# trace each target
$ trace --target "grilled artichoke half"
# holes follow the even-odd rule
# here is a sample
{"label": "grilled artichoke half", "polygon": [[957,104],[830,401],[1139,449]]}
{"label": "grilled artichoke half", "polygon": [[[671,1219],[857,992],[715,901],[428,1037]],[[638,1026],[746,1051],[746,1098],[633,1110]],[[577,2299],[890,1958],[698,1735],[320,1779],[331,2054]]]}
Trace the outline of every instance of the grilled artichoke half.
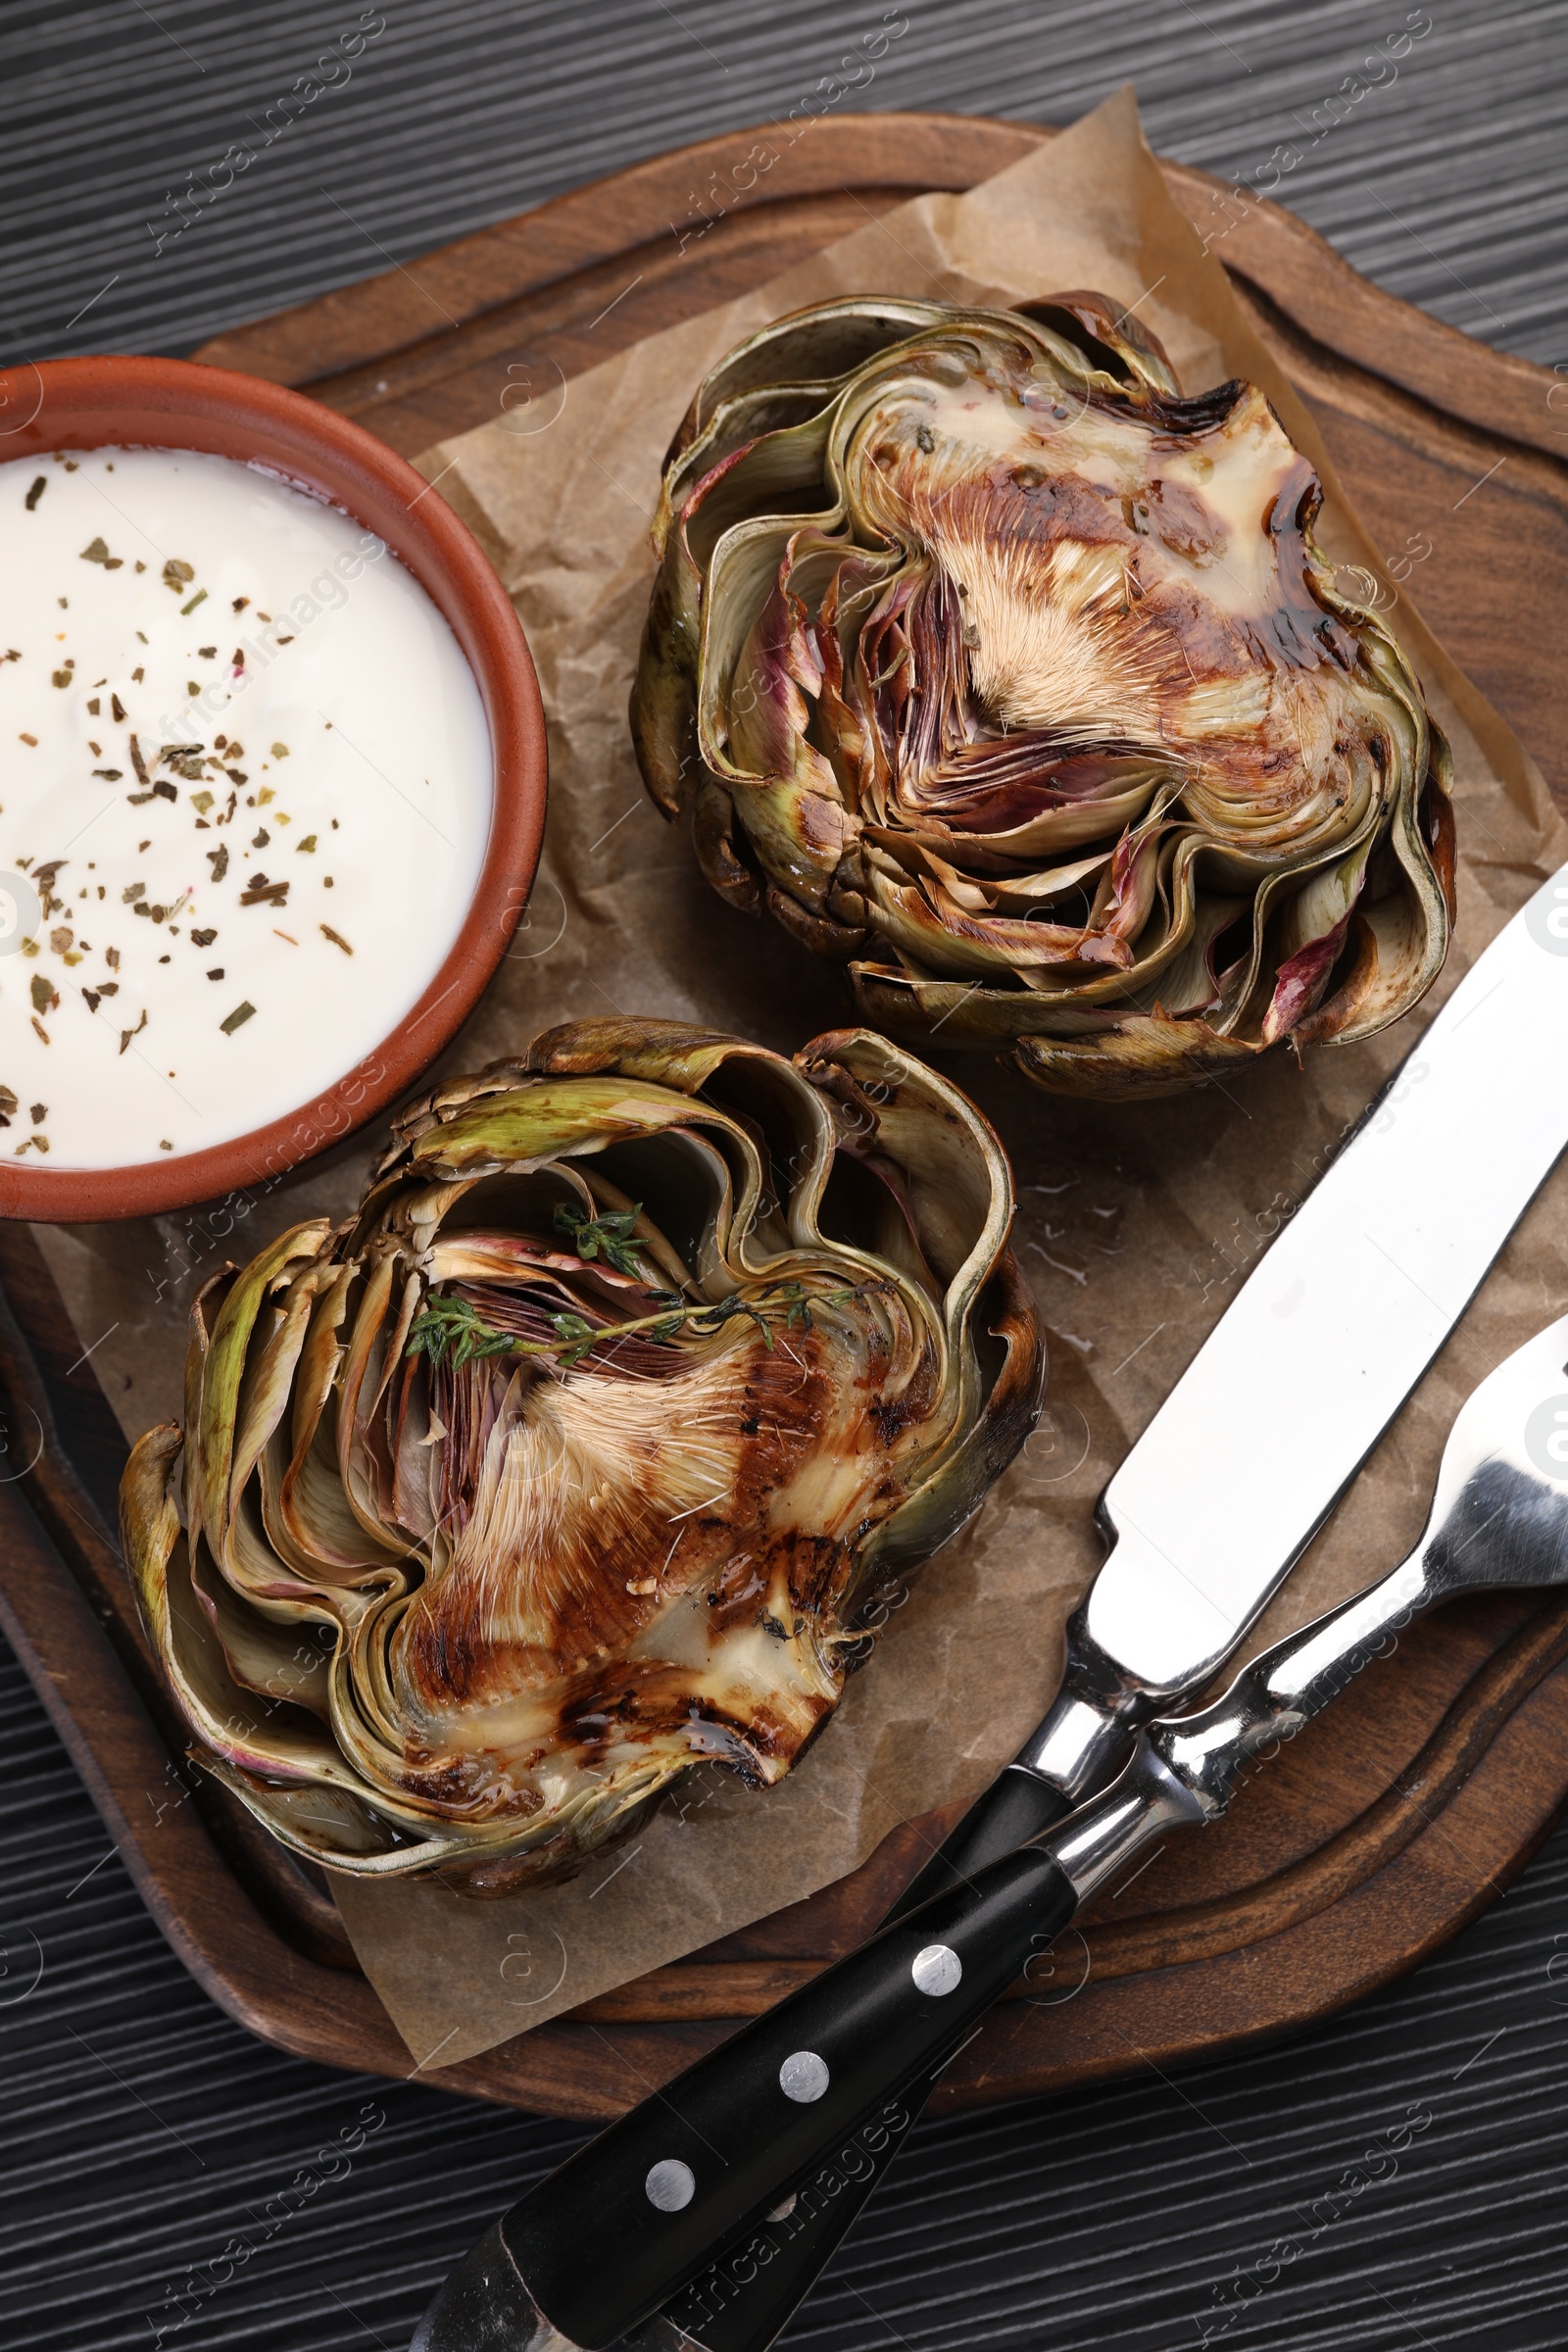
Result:
{"label": "grilled artichoke half", "polygon": [[1030,1301],[1008,1250],[1010,1175],[997,1137],[961,1094],[879,1038],[857,1030],[819,1037],[793,1061],[722,1035],[643,1020],[575,1023],[538,1038],[525,1058],[447,1083],[403,1121],[354,1218],[302,1224],[205,1289],[191,1316],[184,1427],[154,1428],[134,1447],[121,1493],[124,1546],[148,1629],[205,1763],[293,1850],[338,1870],[380,1876],[434,1872],[477,1893],[563,1875],[629,1831],[681,1773],[710,1758],[764,1786],[780,1779],[835,1707],[876,1596],[968,1519],[1038,1415],[1045,1359]]}
{"label": "grilled artichoke half", "polygon": [[1161,351],[1097,294],[1067,294],[1010,313],[864,298],[800,312],[736,348],[701,386],[668,457],[654,543],[661,560],[631,708],[646,784],[666,815],[687,814],[704,872],[733,906],[771,913],[818,953],[848,958],[861,1011],[894,1034],[1003,1048],[1030,1077],[1058,1090],[1110,1097],[1173,1091],[1279,1046],[1365,1038],[1414,1004],[1442,966],[1451,919],[1453,858],[1447,750],[1400,646],[1374,609],[1346,595],[1311,538],[1321,485],[1256,386],[1239,381],[1185,399]]}

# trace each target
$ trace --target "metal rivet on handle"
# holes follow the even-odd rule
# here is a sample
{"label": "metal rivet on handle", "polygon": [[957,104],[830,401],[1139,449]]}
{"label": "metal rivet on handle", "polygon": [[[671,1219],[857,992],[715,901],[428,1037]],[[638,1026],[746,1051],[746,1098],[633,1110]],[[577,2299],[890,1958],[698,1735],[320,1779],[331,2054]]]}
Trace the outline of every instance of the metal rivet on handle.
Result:
{"label": "metal rivet on handle", "polygon": [[645,2191],[650,2202],[660,2211],[669,2213],[677,2212],[689,2204],[695,2194],[696,2182],[691,2169],[681,2160],[665,2159],[656,2164],[648,2173],[645,2182]]}
{"label": "metal rivet on handle", "polygon": [[811,2051],[800,2050],[787,2057],[779,2071],[780,2087],[788,2098],[798,2103],[811,2103],[821,2098],[829,2087],[830,2076],[828,2067],[820,2056]]}
{"label": "metal rivet on handle", "polygon": [[930,1997],[942,1997],[956,1988],[962,1978],[962,1964],[957,1954],[950,1947],[940,1943],[924,1947],[916,1955],[911,1965],[911,1977],[916,1988]]}

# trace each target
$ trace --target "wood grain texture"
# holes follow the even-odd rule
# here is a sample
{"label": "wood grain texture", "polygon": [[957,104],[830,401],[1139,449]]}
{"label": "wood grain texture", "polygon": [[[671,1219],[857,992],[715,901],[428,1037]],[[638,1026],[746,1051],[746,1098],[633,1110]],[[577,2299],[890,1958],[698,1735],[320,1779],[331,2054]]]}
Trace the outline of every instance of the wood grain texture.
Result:
{"label": "wood grain texture", "polygon": [[[1160,1853],[1120,1895],[1106,1894],[958,2059],[938,2104],[992,2100],[1179,2059],[1303,2024],[1392,1979],[1477,1914],[1544,1837],[1568,1789],[1568,1610],[1494,1594],[1457,1604],[1427,1622],[1248,1788],[1222,1826]],[[775,133],[737,133],[636,168],[386,275],[220,339],[197,356],[305,388],[409,453],[493,415],[508,382],[566,379],[643,334],[724,300],[917,190],[967,187],[1053,134],[1022,125],[930,115],[820,122],[698,238],[690,200]],[[0,1613],[165,1934],[213,1996],[257,2034],[304,2055],[397,2076],[413,2063],[348,1951],[324,1881],[297,1868],[187,1767],[130,1605],[110,1529],[122,1442],[30,1237],[0,1232],[0,1363],[13,1463],[39,1454],[25,1477],[0,1475]],[[1200,172],[1166,167],[1177,199],[1211,234],[1256,323],[1314,410],[1351,496],[1431,623],[1543,761],[1559,801],[1568,803],[1564,686],[1548,624],[1568,587],[1568,482],[1546,370],[1491,352],[1366,284],[1299,220],[1263,203],[1237,220]],[[945,1824],[937,1817],[900,1829],[853,1878],[500,2049],[426,2078],[471,2094],[585,2119],[616,2112],[866,1933]]]}

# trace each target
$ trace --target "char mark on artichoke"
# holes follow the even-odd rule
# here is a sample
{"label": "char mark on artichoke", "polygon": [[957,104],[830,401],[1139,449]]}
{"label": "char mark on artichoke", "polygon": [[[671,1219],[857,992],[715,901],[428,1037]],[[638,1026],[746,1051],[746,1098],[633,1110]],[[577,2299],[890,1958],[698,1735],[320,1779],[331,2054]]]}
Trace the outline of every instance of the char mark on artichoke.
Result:
{"label": "char mark on artichoke", "polygon": [[550,1031],[522,1058],[445,1085],[402,1121],[358,1211],[343,1227],[306,1223],[206,1288],[192,1315],[184,1428],[155,1429],[134,1447],[121,1495],[123,1537],[144,1618],[202,1758],[290,1848],[340,1871],[385,1876],[432,1872],[482,1894],[564,1874],[634,1827],[678,1776],[713,1758],[760,1786],[777,1782],[834,1709],[877,1596],[962,1525],[1034,1424],[1044,1376],[1044,1348],[1007,1245],[1011,1180],[997,1138],[961,1094],[879,1038],[855,1030],[818,1039],[793,1061],[723,1036],[646,1021],[612,1020]]}
{"label": "char mark on artichoke", "polygon": [[1375,608],[1349,595],[1312,538],[1321,486],[1258,388],[1238,380],[1186,399],[1159,349],[1096,294],[1070,294],[1009,313],[865,298],[798,313],[742,344],[705,381],[668,456],[655,538],[660,564],[632,703],[633,733],[647,786],[666,814],[687,816],[703,870],[731,905],[772,913],[814,951],[847,958],[861,1011],[896,1034],[997,1047],[1048,1087],[1112,1097],[1173,1091],[1279,1047],[1365,1038],[1414,1004],[1442,967],[1453,910],[1448,752],[1400,645]]}

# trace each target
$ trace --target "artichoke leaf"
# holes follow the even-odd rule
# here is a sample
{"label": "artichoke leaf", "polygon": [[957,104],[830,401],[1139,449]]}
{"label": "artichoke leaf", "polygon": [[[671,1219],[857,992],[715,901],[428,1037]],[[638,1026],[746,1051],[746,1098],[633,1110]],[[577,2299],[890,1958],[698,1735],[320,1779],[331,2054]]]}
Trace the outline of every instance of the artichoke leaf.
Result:
{"label": "artichoke leaf", "polygon": [[1012,1460],[1035,1426],[1045,1369],[1043,1348],[1027,1291],[1010,1250],[999,1259],[977,1306],[987,1332],[1003,1347],[1004,1364],[961,1442],[942,1458],[932,1472],[879,1527],[860,1567],[860,1583],[872,1591],[937,1552],[975,1516],[995,1481]]}
{"label": "artichoke leaf", "polygon": [[1013,1056],[1024,1074],[1057,1092],[1110,1101],[1137,1101],[1167,1095],[1233,1071],[1255,1056],[1255,1047],[1218,1032],[1199,1018],[1175,1019],[1157,1010],[1151,1015],[1130,1016],[1099,1035],[1070,1039],[1035,1033],[1018,1038]]}
{"label": "artichoke leaf", "polygon": [[334,1745],[310,1717],[247,1690],[232,1679],[220,1638],[193,1590],[186,1541],[170,1491],[181,1437],[176,1425],[161,1425],[146,1434],[133,1447],[122,1484],[120,1515],[124,1554],[143,1621],[172,1693],[194,1735],[212,1754],[277,1778],[349,1783]]}
{"label": "artichoke leaf", "polygon": [[292,1400],[296,1371],[318,1295],[333,1284],[336,1269],[317,1262],[289,1284],[281,1302],[271,1304],[269,1335],[259,1348],[254,1342],[265,1318],[259,1314],[241,1385],[230,1469],[230,1514]]}
{"label": "artichoke leaf", "polygon": [[280,1623],[245,1607],[214,1566],[201,1545],[189,1565],[191,1590],[220,1642],[229,1677],[235,1685],[275,1705],[299,1705],[324,1720],[328,1714],[329,1658],[319,1637],[334,1639],[340,1628],[326,1610],[302,1609]]}
{"label": "artichoke leaf", "polygon": [[821,908],[850,840],[840,781],[831,761],[808,741],[801,675],[820,677],[813,645],[809,668],[801,648],[803,633],[777,577],[788,565],[793,531],[740,525],[719,544],[726,569],[767,580],[756,602],[756,617],[743,639],[730,643],[722,624],[727,616],[752,609],[742,598],[711,595],[704,602],[703,687],[698,700],[697,728],[701,759],[709,773],[729,792],[744,832],[775,880],[810,907]]}
{"label": "artichoke leaf", "polygon": [[415,1140],[409,1156],[418,1171],[448,1178],[503,1168],[528,1169],[564,1155],[601,1152],[612,1142],[629,1140],[690,1119],[690,1106],[667,1090],[643,1080],[597,1075],[564,1085],[546,1076],[466,1109]]}
{"label": "artichoke leaf", "polygon": [[1347,936],[1351,915],[1363,886],[1372,844],[1368,837],[1348,857],[1310,876],[1290,901],[1278,925],[1278,959],[1272,996],[1261,1026],[1264,1041],[1271,1044],[1298,1026],[1320,1002]]}
{"label": "artichoke leaf", "polygon": [[896,1164],[925,1257],[945,1286],[943,1309],[950,1332],[956,1336],[990,1268],[1001,1260],[1012,1220],[1011,1173],[999,1139],[961,1092],[932,1069],[907,1057],[875,1032],[859,1030],[829,1034],[810,1049],[812,1073],[834,1066],[849,1072],[862,1100],[874,1104],[876,1153]]}
{"label": "artichoke leaf", "polygon": [[[206,1768],[282,1845],[302,1859],[329,1867],[351,1854],[360,1873],[375,1876],[377,1860],[385,1859],[399,1875],[407,1868],[407,1845],[381,1817],[347,1789],[313,1783],[305,1788],[264,1785],[218,1758],[201,1758]],[[451,1855],[460,1856],[465,1850],[460,1840],[451,1840]],[[437,1844],[432,1860],[444,1859]]]}
{"label": "artichoke leaf", "polygon": [[711,415],[700,433],[665,466],[651,536],[655,557],[664,557],[677,516],[684,516],[707,479],[758,441],[820,419],[839,387],[835,382],[825,381],[771,385],[725,399]]}
{"label": "artichoke leaf", "polygon": [[223,1557],[239,1396],[254,1325],[274,1283],[287,1276],[289,1269],[314,1257],[330,1231],[327,1219],[316,1219],[290,1229],[257,1256],[227,1287],[203,1353],[200,1380],[199,1460],[200,1511],[208,1542],[217,1556]]}
{"label": "artichoke leaf", "polygon": [[695,708],[694,692],[705,568],[718,536],[757,502],[797,504],[814,488],[821,505],[825,427],[820,417],[808,413],[800,429],[768,432],[716,453],[697,480],[665,478],[653,538],[661,563],[644,636],[644,651],[629,709],[633,737],[648,773],[660,779],[658,799],[666,815],[675,815],[689,799],[686,742]]}
{"label": "artichoke leaf", "polygon": [[922,300],[858,295],[808,307],[773,322],[745,339],[710,370],[693,401],[688,422],[700,431],[722,403],[772,384],[826,381],[833,390],[855,378],[867,361],[928,328],[946,315],[946,306]]}
{"label": "artichoke leaf", "polygon": [[532,1044],[526,1067],[547,1075],[597,1076],[611,1068],[652,1085],[689,1095],[700,1094],[718,1070],[738,1056],[760,1056],[761,1052],[724,1034],[685,1024],[616,1016],[595,1016],[547,1030]]}

